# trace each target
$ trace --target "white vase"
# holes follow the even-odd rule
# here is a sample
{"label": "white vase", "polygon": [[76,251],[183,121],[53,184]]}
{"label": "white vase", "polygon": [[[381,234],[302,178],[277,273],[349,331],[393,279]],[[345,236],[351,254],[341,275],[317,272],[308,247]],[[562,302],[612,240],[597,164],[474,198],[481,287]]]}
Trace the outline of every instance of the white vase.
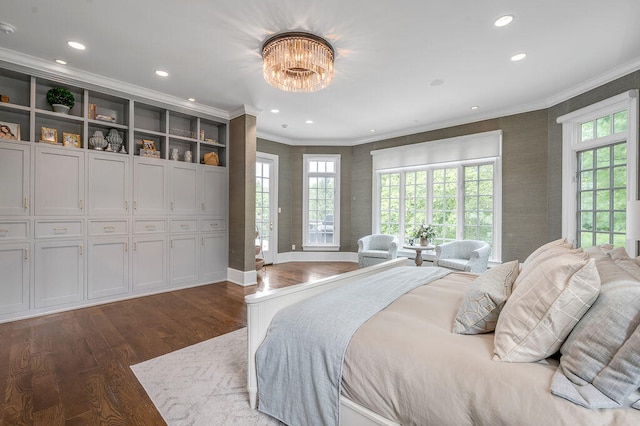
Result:
{"label": "white vase", "polygon": [[102,150],[106,147],[108,143],[106,139],[104,137],[102,131],[98,130],[97,129],[89,139],[89,143],[93,148],[93,149],[101,151]]}
{"label": "white vase", "polygon": [[60,104],[52,104],[52,107],[55,112],[67,114],[69,113],[70,109],[68,106]]}

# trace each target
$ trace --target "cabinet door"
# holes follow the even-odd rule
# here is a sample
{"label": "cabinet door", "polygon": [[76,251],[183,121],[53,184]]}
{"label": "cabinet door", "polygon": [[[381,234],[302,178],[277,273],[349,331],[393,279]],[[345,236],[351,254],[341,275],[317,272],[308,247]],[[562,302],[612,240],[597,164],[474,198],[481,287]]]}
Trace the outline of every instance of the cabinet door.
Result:
{"label": "cabinet door", "polygon": [[129,157],[124,155],[116,154],[102,154],[89,152],[88,169],[88,209],[89,215],[96,216],[123,216],[128,214],[131,184],[130,177]]}
{"label": "cabinet door", "polygon": [[34,260],[35,264],[34,291],[35,307],[38,308],[58,305],[83,300],[84,267],[83,240],[73,240],[71,241],[58,241],[36,242]]}
{"label": "cabinet door", "polygon": [[27,310],[29,307],[29,243],[21,243],[19,244],[6,244],[0,245],[0,279],[0,314],[7,314]]}
{"label": "cabinet door", "polygon": [[198,234],[185,234],[187,235],[170,236],[170,268],[171,284],[174,285],[196,283],[198,279],[199,255]]}
{"label": "cabinet door", "polygon": [[201,209],[202,213],[215,218],[225,218],[227,209],[227,183],[225,169],[220,167],[206,166],[201,166],[202,186],[202,191],[201,200],[202,198]]}
{"label": "cabinet door", "polygon": [[167,199],[167,174],[165,161],[142,158],[134,158],[134,214],[139,215],[163,215],[166,213]]}
{"label": "cabinet door", "polygon": [[166,248],[167,244],[166,236],[155,236],[151,237],[138,237],[133,240],[133,291],[141,291],[159,288],[166,286],[167,256],[167,252]]}
{"label": "cabinet door", "polygon": [[170,181],[170,214],[198,214],[200,211],[199,201],[200,195],[198,173],[198,165],[185,163],[183,164],[178,163],[171,166]]}
{"label": "cabinet door", "polygon": [[128,238],[122,237],[120,238],[96,238],[89,240],[88,247],[88,298],[93,299],[101,297],[127,293],[129,290],[129,261]]}
{"label": "cabinet door", "polygon": [[8,143],[0,143],[0,182],[5,183],[0,186],[0,215],[5,215],[20,216],[29,214],[29,195],[30,153],[30,147],[18,144]]}
{"label": "cabinet door", "polygon": [[201,256],[200,263],[202,275],[201,276],[201,282],[214,282],[221,281],[226,279],[227,261],[227,246],[225,233],[219,232],[214,233],[205,233],[201,234]]}
{"label": "cabinet door", "polygon": [[35,154],[35,215],[83,215],[85,182],[84,171],[84,152],[77,150],[37,146]]}

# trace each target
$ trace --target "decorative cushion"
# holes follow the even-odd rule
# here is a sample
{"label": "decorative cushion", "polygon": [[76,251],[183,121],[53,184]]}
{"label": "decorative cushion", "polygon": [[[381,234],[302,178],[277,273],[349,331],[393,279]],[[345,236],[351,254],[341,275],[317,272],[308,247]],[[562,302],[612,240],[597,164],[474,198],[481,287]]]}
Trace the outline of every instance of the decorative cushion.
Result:
{"label": "decorative cushion", "polygon": [[632,258],[628,255],[626,251],[623,247],[612,249],[608,254],[615,263],[618,266],[633,277],[634,280],[640,281],[640,265]]}
{"label": "decorative cushion", "polygon": [[594,258],[597,260],[603,257],[608,256],[608,252],[612,250],[614,246],[611,244],[603,244],[594,246],[584,249],[584,252],[588,254],[589,256]]}
{"label": "decorative cushion", "polygon": [[[588,408],[612,408],[624,405],[630,395],[640,387],[640,283],[636,281],[618,281],[602,287],[600,295],[591,308],[578,323],[561,348],[560,365],[553,378],[551,388],[552,393]],[[632,407],[640,409],[640,401],[636,401]]]}
{"label": "decorative cushion", "polygon": [[471,285],[466,292],[455,319],[452,331],[457,334],[477,334],[490,332],[494,330],[500,313],[511,292],[512,285],[518,275],[519,263],[515,260],[492,268],[477,278]]}
{"label": "decorative cushion", "polygon": [[600,281],[594,259],[589,258],[581,249],[575,250],[565,249],[564,253],[549,257],[539,262],[536,268],[522,269],[514,284],[514,288],[498,319],[494,341],[494,360],[513,362],[533,362],[546,358],[557,351],[574,326],[589,308],[598,295],[600,288]]}
{"label": "decorative cushion", "polygon": [[[563,238],[558,240],[552,241],[543,245],[530,254],[520,268],[521,272],[524,272],[528,270],[538,268],[539,263],[550,257],[563,253],[572,248],[572,244]],[[518,286],[519,282],[515,281],[512,289],[514,289]]]}

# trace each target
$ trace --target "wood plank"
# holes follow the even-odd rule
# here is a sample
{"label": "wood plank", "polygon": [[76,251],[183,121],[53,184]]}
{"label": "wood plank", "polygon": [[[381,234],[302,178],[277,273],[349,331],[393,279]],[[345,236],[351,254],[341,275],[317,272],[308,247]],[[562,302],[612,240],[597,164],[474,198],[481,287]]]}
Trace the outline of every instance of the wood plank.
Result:
{"label": "wood plank", "polygon": [[358,268],[354,263],[319,263],[303,262],[268,266],[267,271],[259,273],[257,286],[244,287],[224,282],[39,317],[0,325],[0,425],[87,425],[100,424],[163,425],[164,421],[129,367],[135,364],[246,326],[246,308],[243,297],[260,289],[277,288],[306,281],[313,277],[333,275]]}

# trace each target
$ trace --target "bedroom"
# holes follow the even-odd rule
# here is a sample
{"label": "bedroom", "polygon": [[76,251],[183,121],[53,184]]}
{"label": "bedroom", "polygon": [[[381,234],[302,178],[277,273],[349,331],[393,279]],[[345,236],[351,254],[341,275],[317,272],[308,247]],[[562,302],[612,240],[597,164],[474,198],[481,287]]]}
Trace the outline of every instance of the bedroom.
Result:
{"label": "bedroom", "polygon": [[[470,112],[467,99],[463,102],[465,119],[445,126],[415,125],[412,121],[398,119],[404,129],[425,126],[419,130],[408,130],[406,134],[384,138],[384,130],[379,127],[376,132],[380,137],[372,138],[370,130],[375,126],[368,121],[364,131],[369,142],[351,146],[300,144],[281,143],[261,132],[260,126],[269,119],[272,104],[258,105],[265,110],[258,118],[257,151],[280,155],[280,172],[279,203],[282,208],[278,225],[278,253],[285,259],[297,256],[313,256],[300,250],[303,244],[302,229],[302,206],[298,194],[302,194],[302,183],[296,176],[302,176],[302,157],[304,153],[342,154],[343,170],[351,169],[351,176],[343,175],[341,197],[341,246],[337,256],[348,256],[355,251],[357,237],[371,233],[373,228],[371,150],[496,130],[503,130],[503,157],[502,260],[523,259],[537,247],[562,235],[561,213],[563,200],[560,182],[562,175],[562,126],[555,121],[557,117],[640,86],[640,77],[635,59],[637,48],[633,41],[638,39],[636,25],[622,24],[623,34],[621,38],[629,41],[626,53],[631,52],[631,57],[616,51],[613,58],[592,74],[584,73],[572,83],[554,91],[533,108],[513,109],[505,113],[494,111],[483,112],[484,104],[477,113]],[[229,267],[237,271],[251,273],[251,252],[242,243],[243,239],[250,237],[253,221],[242,204],[229,212]],[[129,6],[116,7],[118,3],[112,3],[110,7],[92,13],[85,12],[100,24],[101,37],[115,43],[121,43],[117,22],[125,22],[121,12]],[[244,8],[225,5],[229,18],[225,20],[211,10],[205,15],[208,21],[215,21],[222,32],[237,27],[247,12]],[[2,22],[9,21],[17,29],[13,35],[2,34],[2,47],[8,49],[21,40],[32,12],[22,13],[25,24],[13,18],[11,13],[3,12]],[[437,90],[444,90],[455,82],[430,70],[433,64],[425,64],[425,86],[438,77],[446,81],[440,86],[429,86],[422,93],[425,100],[433,97]],[[262,34],[249,42],[256,78],[262,85],[258,49],[265,38]],[[69,53],[66,46],[51,48],[77,61],[87,60],[78,53]],[[493,19],[502,12],[504,5],[477,15],[487,17],[489,27]],[[168,84],[144,73],[143,80],[152,80],[156,91],[163,92]],[[130,50],[135,54],[144,53],[137,50],[156,38],[141,37],[141,44],[132,43]],[[39,20],[32,20],[36,28],[32,29],[35,39],[42,38],[42,28],[47,25]],[[371,11],[372,25],[383,27],[387,18]],[[118,62],[122,58],[106,54],[97,54],[103,62]],[[61,67],[43,62],[38,65],[54,72],[65,72]],[[312,136],[321,130],[322,120],[316,118],[313,129],[306,131]],[[376,119],[378,123],[394,121],[389,111]],[[237,49],[239,40],[246,41],[247,35],[241,32],[229,48]],[[534,58],[532,54],[523,62],[513,65],[505,58],[506,66],[531,64]],[[251,224],[249,229],[243,222],[232,229],[232,218],[242,219]],[[343,72],[343,85],[359,76]],[[194,55],[187,49],[184,56],[191,58],[208,56],[206,51]],[[10,11],[15,7],[25,10],[25,2],[10,2]],[[571,15],[571,5],[567,5],[557,19]],[[277,117],[272,126],[283,133],[281,118]],[[15,47],[16,52],[29,52],[34,56],[40,56],[37,52]],[[257,9],[266,16],[275,16],[277,12]],[[76,22],[88,20],[85,15],[68,24],[74,28]],[[215,74],[215,68],[223,65],[216,61],[208,72]],[[228,87],[243,86],[242,82],[233,80]],[[621,7],[634,8],[633,2],[622,2]],[[242,192],[252,192],[248,184],[238,189]],[[196,96],[192,93],[178,93],[182,98]],[[179,79],[172,73],[169,86]],[[32,6],[44,8],[42,3],[32,1]],[[59,41],[64,45],[67,35],[60,35]],[[38,45],[40,40],[30,42],[31,49]],[[438,29],[435,20],[431,18],[428,23]],[[241,178],[232,180],[235,185],[245,180]],[[361,3],[355,1],[351,8],[361,7]],[[555,22],[555,29],[567,24]],[[41,54],[50,63],[50,54]],[[154,34],[153,28],[148,28],[146,34]],[[427,11],[421,9],[421,16],[428,16]],[[38,138],[31,134],[29,139],[35,142]],[[591,60],[582,58],[585,67]],[[342,46],[350,46],[343,37]],[[170,22],[160,27],[170,29]],[[436,104],[425,114],[432,114]],[[349,57],[343,56],[341,60],[344,64]],[[283,6],[295,7],[283,1]],[[560,34],[552,40],[562,40]],[[185,61],[181,54],[177,61]],[[554,95],[563,94],[556,101]],[[79,66],[70,61],[70,67]],[[404,107],[394,105],[402,112]],[[58,19],[60,14],[50,13]],[[511,106],[523,105],[519,101]],[[211,39],[201,42],[211,44]],[[511,46],[510,51],[521,46]],[[131,84],[137,82],[121,79]],[[203,22],[198,28],[207,27]],[[340,83],[335,79],[334,88]],[[515,25],[521,17],[516,16]],[[526,182],[526,191],[521,190]],[[158,44],[168,43],[165,39]],[[287,130],[294,130],[291,124]],[[544,38],[545,43],[553,44]],[[458,67],[468,68],[466,64]],[[248,32],[253,28],[244,28]],[[602,30],[608,34],[614,32]]]}

